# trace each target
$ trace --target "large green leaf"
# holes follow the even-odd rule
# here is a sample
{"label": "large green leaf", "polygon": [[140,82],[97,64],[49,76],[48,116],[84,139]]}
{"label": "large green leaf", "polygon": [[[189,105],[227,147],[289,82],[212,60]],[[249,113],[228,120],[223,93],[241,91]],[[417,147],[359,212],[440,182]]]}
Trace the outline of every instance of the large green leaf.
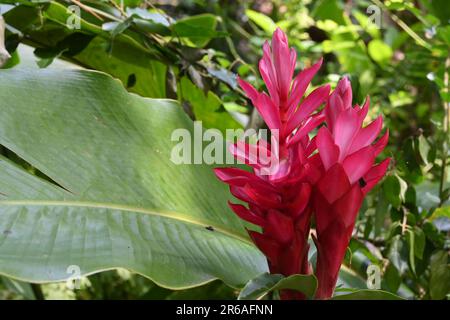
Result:
{"label": "large green leaf", "polygon": [[128,90],[139,94],[146,97],[160,98],[166,96],[166,89],[165,85],[166,77],[166,65],[156,60],[151,60],[144,54],[138,51],[132,54],[134,62],[130,62],[120,58],[123,56],[131,56],[129,47],[119,42],[114,44],[112,53],[108,54],[105,49],[108,47],[108,41],[100,37],[95,37],[81,53],[76,56],[76,59],[86,64],[91,68],[108,73],[121,80],[124,85],[126,85]]}
{"label": "large green leaf", "polygon": [[82,275],[118,267],[123,267],[147,276],[160,285],[173,288],[191,287],[218,278],[233,286],[240,286],[267,269],[264,257],[250,242],[240,222],[226,206],[228,191],[214,176],[210,165],[175,165],[169,160],[172,146],[171,135],[176,128],[186,128],[192,133],[192,123],[174,101],[143,98],[126,92],[119,82],[102,73],[80,70],[41,70],[9,69],[0,72],[0,143],[49,177],[55,184],[32,175],[6,158],[0,158],[0,273],[22,280],[40,282],[63,280],[74,274],[67,272],[70,265],[79,265]]}
{"label": "large green leaf", "polygon": [[175,36],[189,39],[196,47],[204,47],[211,39],[216,37],[224,35],[216,30],[217,20],[215,16],[210,14],[201,14],[194,16],[186,17],[177,21],[172,27],[174,37]]}
{"label": "large green leaf", "polygon": [[367,289],[363,290],[359,290],[351,293],[345,294],[337,295],[332,298],[332,300],[403,300],[403,298],[389,292],[381,290],[372,290]]}

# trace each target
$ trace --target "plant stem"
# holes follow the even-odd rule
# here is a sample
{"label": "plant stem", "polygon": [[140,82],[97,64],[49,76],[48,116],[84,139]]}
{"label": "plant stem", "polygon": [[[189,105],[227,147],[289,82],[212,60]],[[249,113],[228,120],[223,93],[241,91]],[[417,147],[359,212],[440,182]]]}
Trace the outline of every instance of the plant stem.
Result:
{"label": "plant stem", "polygon": [[36,284],[32,283],[31,286],[33,293],[37,301],[38,300],[45,300],[45,297],[42,291],[41,285],[40,284]]}
{"label": "plant stem", "polygon": [[448,69],[450,66],[450,56],[448,56],[445,63],[444,82],[444,102],[443,100],[444,111],[443,126],[444,138],[442,154],[442,159],[440,179],[439,188],[439,194],[440,200],[439,207],[441,207],[446,200],[444,194],[444,189],[447,176],[446,168],[447,164],[449,138],[450,116],[450,103],[446,101],[449,90],[449,78]]}

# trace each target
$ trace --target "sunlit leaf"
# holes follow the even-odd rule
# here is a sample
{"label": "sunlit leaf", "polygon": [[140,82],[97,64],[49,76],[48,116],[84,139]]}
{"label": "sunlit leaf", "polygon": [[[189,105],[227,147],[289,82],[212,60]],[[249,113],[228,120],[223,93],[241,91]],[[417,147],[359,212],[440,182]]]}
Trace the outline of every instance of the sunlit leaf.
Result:
{"label": "sunlit leaf", "polygon": [[311,298],[314,296],[317,286],[317,280],[314,275],[292,275],[288,277],[278,274],[272,274],[264,273],[249,281],[241,292],[238,299],[243,300],[260,299],[271,291],[287,289],[298,291],[304,294],[307,298]]}

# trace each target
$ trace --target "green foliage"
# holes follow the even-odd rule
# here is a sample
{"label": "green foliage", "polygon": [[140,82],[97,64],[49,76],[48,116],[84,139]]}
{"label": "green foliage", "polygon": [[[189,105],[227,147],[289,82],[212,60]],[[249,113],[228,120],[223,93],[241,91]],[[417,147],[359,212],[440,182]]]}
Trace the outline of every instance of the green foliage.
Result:
{"label": "green foliage", "polygon": [[432,299],[442,299],[446,297],[450,290],[450,271],[448,267],[448,252],[442,251],[436,251],[432,256],[430,262],[431,266],[430,287],[430,295]]}
{"label": "green foliage", "polygon": [[217,21],[215,16],[210,14],[205,14],[184,18],[179,20],[172,25],[173,35],[183,38],[187,38],[190,42],[191,41],[194,47],[204,47],[212,38],[216,37],[221,34],[216,31]]}
{"label": "green foliage", "polygon": [[[241,288],[248,282],[241,296],[253,298],[281,288],[278,283],[288,280],[270,276],[252,279],[266,269],[266,263],[255,247],[249,242],[242,225],[225,206],[226,189],[215,182],[209,166],[190,168],[173,167],[167,163],[171,130],[178,127],[191,129],[191,123],[183,111],[209,128],[261,128],[261,122],[236,84],[236,74],[263,89],[255,78],[262,45],[277,26],[283,28],[299,55],[298,70],[324,57],[324,64],[313,85],[329,82],[334,86],[342,75],[347,75],[353,84],[353,103],[362,104],[369,94],[371,103],[370,118],[383,114],[386,127],[390,129],[390,143],[383,156],[392,156],[391,169],[382,184],[369,194],[360,213],[336,292],[338,298],[387,299],[396,297],[382,291],[366,291],[367,265],[377,265],[381,271],[381,289],[411,299],[447,299],[449,292],[450,173],[449,92],[450,45],[449,8],[447,1],[370,1],[350,2],[341,0],[301,1],[176,1],[176,5],[136,0],[112,3],[107,1],[85,1],[81,12],[80,29],[70,29],[66,23],[72,17],[66,1],[20,1],[0,0],[2,12],[8,26],[5,45],[12,57],[0,72],[0,155],[0,202],[4,201],[2,193],[13,197],[14,205],[0,204],[0,224],[11,223],[15,217],[21,234],[0,233],[6,244],[0,247],[0,272],[23,280],[46,281],[63,279],[67,265],[82,255],[84,273],[123,267],[151,278],[161,285],[178,288],[198,285],[217,278],[223,279],[198,288],[174,292],[136,274],[111,271],[89,276],[84,287],[73,292],[53,283],[42,286],[44,296],[84,299],[109,298],[236,298],[238,294],[227,285]],[[1,299],[31,298],[38,288],[4,277],[0,291]],[[79,208],[68,204],[78,202],[113,203],[121,208]],[[35,217],[32,213],[40,214],[48,226],[30,237]],[[375,25],[366,9],[375,4],[381,11],[380,26]],[[91,239],[98,247],[77,246],[72,237]],[[178,100],[179,104],[163,100],[147,100],[127,93],[123,88],[146,98],[169,98]],[[36,201],[63,201],[62,206],[38,206]],[[71,220],[77,225],[90,220],[91,228],[70,229]],[[295,277],[305,291],[313,280]],[[80,68],[99,70],[117,79],[120,83],[101,73],[72,70]],[[145,212],[123,212],[122,207],[142,208]],[[195,225],[173,217],[180,217],[201,221]],[[53,269],[50,275],[42,266],[45,261]],[[177,270],[180,264],[187,270],[183,275]],[[362,290],[347,294],[350,287]],[[69,247],[71,253],[68,261],[65,253]]]}
{"label": "green foliage", "polygon": [[250,9],[246,9],[246,14],[251,21],[252,21],[258,26],[266,32],[268,36],[272,35],[272,33],[276,30],[277,26],[270,17],[256,11]]}
{"label": "green foliage", "polygon": [[260,299],[273,291],[286,290],[291,290],[298,291],[304,294],[306,298],[313,299],[317,287],[317,280],[314,275],[302,275],[298,274],[287,277],[279,274],[272,274],[264,273],[249,281],[242,290],[238,298],[241,300],[249,300]]}
{"label": "green foliage", "polygon": [[183,77],[180,81],[178,90],[181,100],[190,104],[197,120],[201,120],[204,127],[211,128],[216,128],[220,130],[225,134],[225,129],[237,129],[241,127],[224,108],[220,99],[211,90],[206,94],[199,88],[192,83],[187,77]]}
{"label": "green foliage", "polygon": [[[174,129],[185,128],[192,132],[192,124],[177,103],[167,100],[146,99],[126,92],[117,81],[104,74],[85,70],[33,72],[9,68],[0,79],[0,97],[4,104],[0,112],[0,143],[32,165],[54,184],[32,175],[4,157],[0,158],[0,198],[1,222],[0,273],[22,280],[38,282],[60,281],[67,278],[69,265],[77,265],[82,275],[118,267],[123,267],[148,277],[164,287],[177,288],[191,287],[219,278],[234,287],[239,287],[266,268],[264,258],[250,242],[239,220],[228,209],[223,200],[229,197],[227,189],[215,179],[211,165],[176,165],[170,161],[172,145],[167,143]],[[28,95],[20,94],[25,89]]]}

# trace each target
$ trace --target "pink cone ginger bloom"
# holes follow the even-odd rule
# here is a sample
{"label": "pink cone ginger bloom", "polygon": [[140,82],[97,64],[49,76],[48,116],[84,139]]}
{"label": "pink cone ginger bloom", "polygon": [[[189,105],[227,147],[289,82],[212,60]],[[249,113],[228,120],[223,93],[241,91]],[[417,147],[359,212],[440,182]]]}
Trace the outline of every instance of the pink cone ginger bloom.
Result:
{"label": "pink cone ginger bloom", "polygon": [[348,79],[344,78],[339,82],[337,87],[331,95],[324,111],[327,124],[319,129],[316,139],[317,148],[319,152],[315,159],[311,158],[311,162],[320,160],[319,172],[309,176],[315,176],[312,201],[316,225],[317,237],[315,241],[318,253],[316,272],[319,284],[316,297],[321,299],[331,297],[337,280],[340,267],[350,240],[356,218],[364,197],[375,185],[385,175],[390,159],[386,159],[378,165],[374,165],[375,158],[386,146],[388,139],[388,130],[377,142],[373,143],[382,129],[382,120],[381,116],[365,127],[361,127],[368,111],[369,98],[362,107],[356,106],[352,108],[352,91]]}
{"label": "pink cone ginger bloom", "polygon": [[[362,123],[367,113],[368,102],[361,108],[351,106],[352,96],[350,85],[347,79],[341,81],[333,94],[329,96],[330,86],[320,86],[304,97],[307,88],[322,64],[322,60],[311,67],[303,70],[293,79],[296,62],[296,51],[289,47],[286,36],[279,28],[273,35],[271,45],[265,42],[259,68],[269,94],[258,91],[247,82],[238,79],[240,85],[261,115],[271,132],[271,142],[261,139],[251,145],[241,141],[230,146],[230,152],[238,159],[251,166],[251,172],[236,168],[216,168],[215,172],[218,178],[229,185],[231,194],[248,205],[229,203],[232,210],[242,219],[260,227],[262,232],[248,230],[249,234],[255,244],[267,257],[270,272],[287,276],[295,274],[312,274],[312,269],[308,261],[308,240],[313,212],[316,221],[317,229],[316,245],[318,249],[317,275],[319,282],[318,298],[329,298],[333,292],[341,262],[350,238],[356,216],[364,196],[383,176],[387,168],[388,159],[377,166],[373,166],[375,158],[387,143],[387,134],[376,143],[372,144],[381,129],[382,122],[381,117],[362,129]],[[298,291],[282,290],[281,299],[303,299],[304,295]],[[308,134],[323,123],[327,125],[320,128],[316,137],[311,139]],[[317,110],[326,101],[328,106],[322,111]],[[268,162],[268,158],[276,159],[275,166]]]}

